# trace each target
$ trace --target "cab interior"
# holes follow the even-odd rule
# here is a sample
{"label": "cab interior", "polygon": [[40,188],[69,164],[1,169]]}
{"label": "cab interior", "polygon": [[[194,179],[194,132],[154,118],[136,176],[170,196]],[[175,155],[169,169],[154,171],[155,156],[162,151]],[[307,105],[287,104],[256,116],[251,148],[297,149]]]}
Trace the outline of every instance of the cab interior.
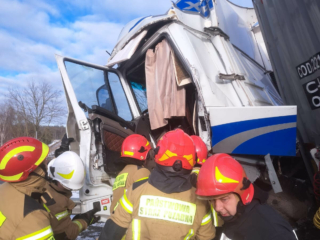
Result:
{"label": "cab interior", "polygon": [[[173,117],[168,120],[168,124],[162,127],[152,130],[151,129],[148,108],[146,87],[147,89],[145,66],[146,53],[148,49],[153,49],[166,37],[162,37],[150,43],[148,41],[137,51],[130,60],[120,65],[118,69],[123,75],[128,83],[135,101],[140,113],[139,117],[126,122],[132,125],[131,130],[135,133],[145,136],[149,141],[153,140],[155,144],[166,132],[178,128],[182,129],[190,135],[197,134],[197,112],[197,91],[194,83],[192,82],[184,86],[186,92],[185,103],[186,108],[184,117]],[[105,139],[104,144],[106,153],[107,151],[109,153],[105,155],[104,161],[106,174],[114,176],[121,170],[114,167],[118,157],[120,157],[121,145],[125,137],[118,135],[119,136],[110,135],[110,132],[104,132]],[[187,66],[183,62],[181,57],[178,52],[175,51],[180,66],[191,76],[191,74]],[[168,42],[173,50],[175,49],[170,40]],[[110,136],[112,136],[113,141],[110,141]]]}

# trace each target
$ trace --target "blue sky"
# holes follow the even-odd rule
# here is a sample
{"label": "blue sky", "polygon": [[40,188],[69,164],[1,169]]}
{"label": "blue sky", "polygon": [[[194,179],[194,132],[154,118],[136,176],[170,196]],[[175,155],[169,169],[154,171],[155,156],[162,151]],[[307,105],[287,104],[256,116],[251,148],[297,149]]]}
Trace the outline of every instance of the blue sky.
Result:
{"label": "blue sky", "polygon": [[251,7],[251,8],[253,7],[252,0],[231,0],[231,2],[233,2],[238,5],[240,6],[247,7]]}
{"label": "blue sky", "polygon": [[[171,0],[124,0],[120,1],[110,0],[57,0],[53,1],[39,0],[0,0],[0,103],[4,100],[3,96],[9,87],[19,87],[31,80],[38,81],[51,81],[57,88],[62,89],[61,79],[56,64],[54,56],[56,54],[67,56],[98,64],[106,64],[109,57],[105,51],[111,52],[124,25],[131,20],[141,16],[164,14],[171,6]],[[252,6],[251,0],[232,0],[236,4],[248,7]]]}

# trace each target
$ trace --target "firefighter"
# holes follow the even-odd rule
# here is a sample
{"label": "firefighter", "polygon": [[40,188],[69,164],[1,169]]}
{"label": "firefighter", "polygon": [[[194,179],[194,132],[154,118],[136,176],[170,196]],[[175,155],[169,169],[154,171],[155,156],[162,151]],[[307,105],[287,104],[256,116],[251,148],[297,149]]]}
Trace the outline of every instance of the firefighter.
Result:
{"label": "firefighter", "polygon": [[194,239],[211,240],[215,235],[209,206],[207,201],[203,201],[196,198],[195,191],[190,182],[190,177],[191,171],[195,163],[195,149],[191,138],[181,130],[178,129],[167,133],[159,141],[155,150],[155,158],[156,166],[147,179],[133,183],[132,187],[125,192],[123,196],[119,201],[120,203],[111,217],[106,223],[99,238],[101,240],[119,240],[126,233],[125,239],[165,239],[169,240],[184,239]]}
{"label": "firefighter", "polygon": [[[196,152],[196,163],[192,171],[191,177],[191,181],[192,185],[196,188],[197,180],[199,172],[201,167],[205,162],[207,158],[208,152],[207,148],[205,144],[199,136],[192,135],[191,137],[194,143]],[[216,211],[211,207],[212,214],[213,218],[213,222],[217,232],[219,231],[220,233],[221,229],[220,227],[223,225],[223,220],[219,217]]]}
{"label": "firefighter", "polygon": [[80,232],[86,229],[88,225],[92,224],[98,221],[99,217],[95,217],[94,214],[98,211],[92,210],[84,214],[76,215],[71,221],[70,214],[72,213],[72,209],[75,207],[75,203],[70,199],[72,195],[72,190],[79,190],[83,187],[85,178],[85,169],[82,161],[78,155],[71,151],[66,151],[48,163],[48,167],[49,177],[53,180],[51,183],[47,183],[47,191],[43,197],[44,205],[49,209],[51,216],[51,224],[54,234],[55,240],[74,240],[78,236]]}
{"label": "firefighter", "polygon": [[20,137],[9,141],[0,147],[0,180],[6,182],[0,186],[1,195],[0,200],[0,240],[15,240],[30,239],[39,240],[47,239],[54,240],[53,233],[50,223],[50,219],[49,214],[45,208],[40,203],[40,199],[45,190],[46,181],[48,180],[47,175],[47,167],[44,161],[47,156],[50,148],[45,144],[33,138],[27,137]]}
{"label": "firefighter", "polygon": [[151,148],[149,141],[144,137],[138,134],[134,134],[129,136],[123,141],[121,149],[121,156],[118,160],[118,164],[125,165],[124,169],[117,176],[113,185],[113,199],[111,204],[111,208],[110,212],[112,213],[116,205],[124,193],[124,190],[130,188],[134,182],[148,178],[150,174],[150,171],[144,167],[147,163],[147,159],[150,160]]}
{"label": "firefighter", "polygon": [[[192,174],[196,174],[194,175],[197,176],[199,172],[200,168],[206,160],[207,158],[208,152],[207,148],[205,144],[199,136],[193,135],[189,137],[193,138],[192,139],[195,147],[196,155],[196,163],[194,167],[193,166]],[[196,176],[195,180],[197,178]]]}
{"label": "firefighter", "polygon": [[251,183],[248,179],[244,170],[240,164],[230,156],[226,154],[215,154],[207,159],[200,170],[198,180],[196,193],[200,198],[209,200],[212,206],[224,221],[222,239],[237,240],[290,240],[297,240],[296,235],[289,223],[282,218],[275,210],[265,203],[268,197],[267,193],[259,189]]}

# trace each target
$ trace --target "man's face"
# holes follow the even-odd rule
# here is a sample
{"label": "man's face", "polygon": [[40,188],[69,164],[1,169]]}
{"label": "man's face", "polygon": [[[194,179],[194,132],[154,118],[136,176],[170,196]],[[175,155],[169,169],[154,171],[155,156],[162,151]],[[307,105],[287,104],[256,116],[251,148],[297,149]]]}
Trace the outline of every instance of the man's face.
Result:
{"label": "man's face", "polygon": [[227,193],[229,194],[225,194],[218,196],[214,197],[214,199],[210,200],[211,205],[212,205],[216,212],[220,214],[222,217],[226,217],[233,216],[236,214],[237,210],[237,205],[240,199],[239,198],[237,194],[231,193]]}

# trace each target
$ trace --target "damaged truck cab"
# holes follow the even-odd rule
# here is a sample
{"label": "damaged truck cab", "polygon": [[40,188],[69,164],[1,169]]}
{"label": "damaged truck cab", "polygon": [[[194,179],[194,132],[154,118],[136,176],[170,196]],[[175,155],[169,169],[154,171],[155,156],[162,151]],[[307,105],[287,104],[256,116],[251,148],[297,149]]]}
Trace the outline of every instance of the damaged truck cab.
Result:
{"label": "damaged truck cab", "polygon": [[135,133],[143,135],[154,145],[165,132],[180,127],[188,134],[201,136],[211,154],[222,152],[231,154],[247,161],[261,155],[291,156],[295,155],[296,134],[296,117],[297,111],[295,106],[284,106],[270,75],[271,67],[254,10],[236,6],[226,0],[207,0],[204,7],[189,6],[190,1],[179,0],[165,15],[148,17],[133,20],[123,30],[107,64],[104,67],[57,55],[56,59],[62,78],[68,106],[67,135],[75,139],[69,149],[79,154],[86,167],[86,184],[80,192],[81,211],[85,212],[93,208],[93,203],[99,201],[101,206],[100,214],[105,220],[110,214],[110,206],[112,199],[112,187],[116,175],[121,171],[115,163],[120,156],[121,144],[128,135]]}

